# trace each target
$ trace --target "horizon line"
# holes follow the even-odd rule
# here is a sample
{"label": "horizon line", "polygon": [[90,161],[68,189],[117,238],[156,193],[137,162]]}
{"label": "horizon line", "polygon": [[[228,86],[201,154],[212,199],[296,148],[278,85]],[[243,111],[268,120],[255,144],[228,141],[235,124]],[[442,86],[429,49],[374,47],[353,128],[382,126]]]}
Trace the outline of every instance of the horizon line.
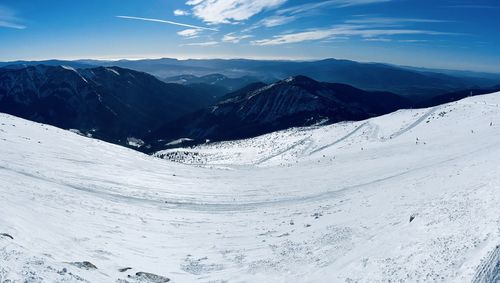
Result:
{"label": "horizon line", "polygon": [[369,64],[382,64],[395,67],[404,68],[417,68],[441,71],[456,71],[491,74],[496,75],[500,75],[500,71],[486,71],[475,69],[456,68],[448,67],[434,67],[399,64],[385,62],[369,61],[357,60],[344,58],[326,57],[319,58],[311,57],[266,57],[268,56],[261,57],[257,56],[239,57],[184,57],[168,56],[166,57],[161,55],[157,57],[152,56],[150,57],[130,57],[126,56],[120,57],[99,57],[61,58],[26,59],[17,59],[4,61],[0,61],[0,63],[32,62],[55,61],[68,61],[72,62],[87,61],[115,62],[124,61],[132,61],[155,60],[167,59],[180,61],[197,60],[238,60],[261,61],[272,61],[295,62],[311,62],[328,60],[347,61]]}

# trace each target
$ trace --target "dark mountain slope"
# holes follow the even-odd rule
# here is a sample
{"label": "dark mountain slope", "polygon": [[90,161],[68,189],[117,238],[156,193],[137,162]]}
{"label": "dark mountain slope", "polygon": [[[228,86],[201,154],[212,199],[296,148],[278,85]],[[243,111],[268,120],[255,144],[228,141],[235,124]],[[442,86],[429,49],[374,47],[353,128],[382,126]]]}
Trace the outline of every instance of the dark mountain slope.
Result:
{"label": "dark mountain slope", "polygon": [[226,99],[209,108],[184,117],[174,123],[170,123],[161,128],[147,138],[153,143],[155,149],[161,148],[168,141],[182,137],[198,140],[226,140],[250,137],[277,130],[298,126],[304,126],[322,123],[331,123],[349,120],[359,120],[386,113],[409,106],[410,102],[406,99],[394,94],[386,92],[368,92],[343,84],[321,83],[303,76],[297,76],[269,85],[254,89],[250,86],[248,92],[240,91],[231,95]]}
{"label": "dark mountain slope", "polygon": [[19,69],[25,68],[29,66],[45,65],[46,66],[67,66],[73,68],[94,68],[100,66],[100,64],[96,65],[82,62],[65,60],[59,60],[53,59],[55,60],[32,61],[20,61],[4,62],[0,62],[0,68]]}
{"label": "dark mountain slope", "polygon": [[175,84],[165,84],[149,74],[115,67],[101,67],[89,69],[73,69],[68,67],[39,65],[18,69],[0,69],[0,111],[35,121],[49,124],[64,128],[77,129],[84,133],[89,133],[96,137],[109,141],[123,144],[128,137],[136,137],[145,135],[152,129],[156,128],[167,121],[171,121],[205,106],[212,101],[190,88]]}
{"label": "dark mountain slope", "polygon": [[416,106],[418,107],[424,108],[426,107],[430,107],[447,103],[459,100],[467,97],[497,92],[500,91],[500,85],[489,88],[482,89],[478,88],[468,89],[465,90],[448,93],[437,96],[425,101],[423,101]]}

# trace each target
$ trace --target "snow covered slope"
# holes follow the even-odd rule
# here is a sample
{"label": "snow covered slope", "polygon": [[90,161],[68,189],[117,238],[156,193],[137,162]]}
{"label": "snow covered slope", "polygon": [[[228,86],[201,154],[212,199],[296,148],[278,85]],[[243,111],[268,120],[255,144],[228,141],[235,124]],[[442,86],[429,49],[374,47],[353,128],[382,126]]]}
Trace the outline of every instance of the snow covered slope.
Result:
{"label": "snow covered slope", "polygon": [[0,283],[6,280],[36,282],[166,282],[168,278],[175,282],[385,282],[445,281],[450,282],[492,282],[498,273],[500,229],[500,93],[470,98],[431,109],[401,111],[365,121],[313,128],[292,129],[247,140],[165,151],[157,154],[189,164],[170,162],[51,127],[0,114],[0,235]]}

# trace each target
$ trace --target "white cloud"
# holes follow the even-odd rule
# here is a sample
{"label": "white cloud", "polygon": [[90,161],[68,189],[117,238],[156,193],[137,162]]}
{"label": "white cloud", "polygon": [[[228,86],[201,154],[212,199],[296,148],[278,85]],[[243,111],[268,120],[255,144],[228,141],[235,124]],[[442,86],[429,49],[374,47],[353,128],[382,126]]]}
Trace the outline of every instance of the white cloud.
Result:
{"label": "white cloud", "polygon": [[183,30],[176,33],[180,36],[191,38],[197,37],[198,35],[201,31],[200,29],[185,29],[187,30]]}
{"label": "white cloud", "polygon": [[365,38],[364,41],[379,42],[390,42],[393,40],[386,38]]}
{"label": "white cloud", "polygon": [[252,35],[237,35],[234,33],[230,33],[225,35],[224,36],[222,40],[223,42],[238,43],[242,40],[245,39],[253,37]]}
{"label": "white cloud", "polygon": [[272,37],[274,38],[268,39],[258,40],[252,41],[253,45],[265,46],[270,45],[277,45],[293,43],[301,42],[305,41],[318,40],[324,39],[332,37],[335,33],[331,30],[318,30],[316,31],[309,31],[289,34],[279,35]]}
{"label": "white cloud", "polygon": [[6,28],[19,29],[24,29],[27,27],[19,22],[21,22],[21,20],[20,19],[16,17],[15,13],[11,10],[5,7],[0,6],[0,27]]}
{"label": "white cloud", "polygon": [[244,32],[250,32],[256,29],[263,27],[269,28],[283,25],[293,21],[299,18],[298,16],[271,16],[260,21],[241,31]]}
{"label": "white cloud", "polygon": [[185,16],[191,14],[187,11],[178,9],[177,10],[173,10],[175,11],[173,12],[175,16]]}
{"label": "white cloud", "polygon": [[261,26],[269,27],[273,27],[283,25],[293,21],[298,17],[292,16],[274,16],[262,20],[260,23],[263,25]]}
{"label": "white cloud", "polygon": [[206,0],[191,0],[186,3],[188,5],[197,5],[205,1]]}
{"label": "white cloud", "polygon": [[19,29],[26,29],[26,26],[19,24],[7,21],[1,20],[1,17],[0,19],[0,27],[8,28]]}
{"label": "white cloud", "polygon": [[374,29],[369,26],[363,25],[345,25],[327,29],[323,29],[278,35],[275,36],[269,39],[265,39],[252,41],[252,44],[261,46],[278,45],[302,42],[335,38],[341,36],[345,36],[349,37],[354,36],[359,36],[366,39],[376,38],[382,36],[407,35],[454,35],[456,34],[434,31],[410,29],[381,29],[383,28]]}
{"label": "white cloud", "polygon": [[191,0],[185,3],[188,5],[193,6],[192,10],[194,15],[206,22],[212,24],[231,23],[244,21],[265,10],[275,8],[285,3],[288,0]]}
{"label": "white cloud", "polygon": [[161,23],[165,23],[173,25],[181,26],[196,29],[208,30],[217,31],[217,29],[205,27],[198,26],[192,25],[176,22],[164,20],[148,18],[135,17],[129,16],[116,16],[117,18],[128,19],[144,21],[156,22]]}
{"label": "white cloud", "polygon": [[333,7],[345,7],[358,5],[362,5],[386,2],[392,1],[394,0],[329,0],[323,1],[310,3],[294,6],[288,8],[282,9],[277,11],[275,15],[264,19],[246,29],[246,31],[250,31],[258,28],[265,27],[271,27],[280,26],[297,20],[304,17],[309,17],[315,14],[322,9]]}
{"label": "white cloud", "polygon": [[429,42],[428,40],[414,39],[393,40],[392,39],[384,38],[365,38],[362,40],[366,41],[375,42],[394,42],[394,41],[402,43],[422,43]]}
{"label": "white cloud", "polygon": [[407,18],[365,18],[363,19],[359,19],[347,20],[346,23],[359,24],[387,24],[408,23],[443,23],[448,22],[450,21],[440,20],[429,19]]}
{"label": "white cloud", "polygon": [[411,39],[406,39],[408,40],[399,40],[399,42],[408,43],[422,43],[429,42],[429,40],[412,39]]}
{"label": "white cloud", "polygon": [[218,42],[216,41],[209,41],[207,42],[190,43],[189,43],[181,45],[182,46],[213,46],[218,45]]}
{"label": "white cloud", "polygon": [[388,2],[393,0],[328,0],[326,1],[318,2],[299,5],[278,11],[279,14],[298,14],[310,12],[321,8],[332,7],[341,7],[339,8],[345,7],[370,4]]}

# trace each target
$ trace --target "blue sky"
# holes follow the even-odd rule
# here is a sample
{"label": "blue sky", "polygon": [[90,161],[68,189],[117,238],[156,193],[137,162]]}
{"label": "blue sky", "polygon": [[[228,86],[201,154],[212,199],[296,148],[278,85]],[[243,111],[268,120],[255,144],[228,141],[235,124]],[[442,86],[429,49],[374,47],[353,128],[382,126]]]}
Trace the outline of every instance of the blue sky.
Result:
{"label": "blue sky", "polygon": [[500,16],[500,1],[495,0],[315,0],[90,0],[0,0],[0,60],[74,59],[87,58],[103,59],[172,57],[179,58],[227,58],[304,59],[337,58],[418,66],[500,72]]}

